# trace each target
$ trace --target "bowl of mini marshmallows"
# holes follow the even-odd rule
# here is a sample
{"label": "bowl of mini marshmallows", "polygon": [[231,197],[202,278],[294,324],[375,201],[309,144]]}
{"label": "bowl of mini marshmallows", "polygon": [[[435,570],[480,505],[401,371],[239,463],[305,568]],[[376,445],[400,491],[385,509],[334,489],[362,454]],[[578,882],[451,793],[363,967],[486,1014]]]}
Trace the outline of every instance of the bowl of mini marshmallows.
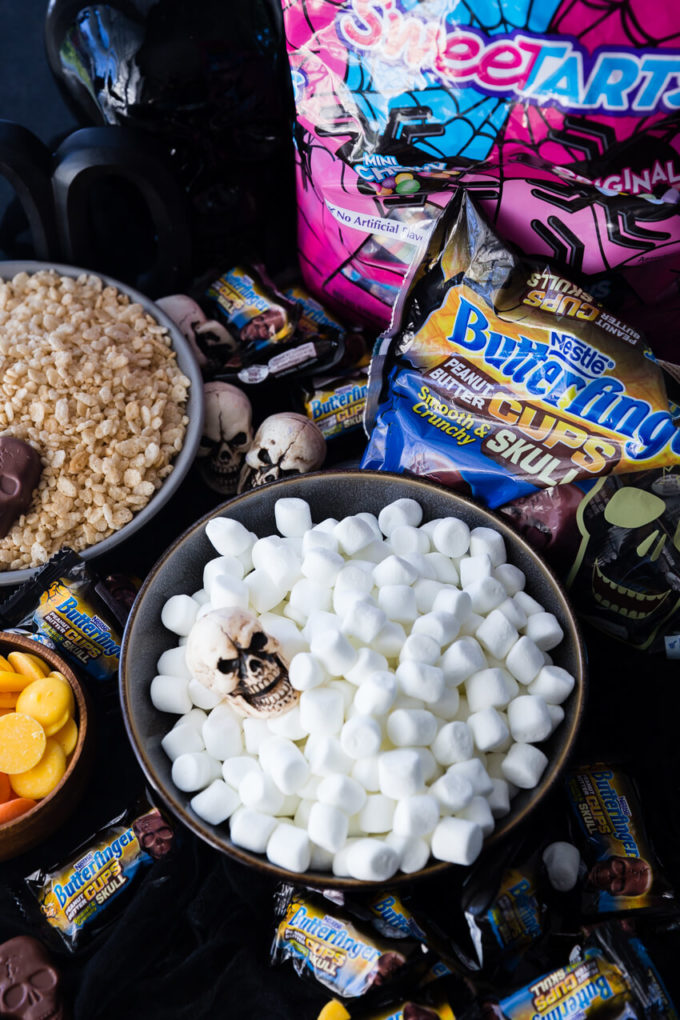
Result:
{"label": "bowl of mini marshmallows", "polygon": [[189,344],[175,324],[152,301],[124,283],[79,268],[36,262],[0,262],[0,442],[16,444],[33,460],[33,471],[22,465],[3,447],[0,459],[0,586],[22,583],[65,545],[87,558],[101,556],[146,524],[176,491],[193,462],[200,443],[203,421],[203,382]]}
{"label": "bowl of mini marshmallows", "polygon": [[332,470],[271,483],[230,500],[194,524],[167,551],[148,575],[129,616],[122,644],[120,686],[127,732],[145,775],[167,805],[198,836],[238,860],[284,878],[303,875],[309,883],[331,887],[407,880],[473,864],[482,849],[518,826],[558,782],[576,738],[584,704],[585,653],[573,613],[560,585],[529,545],[496,515],[440,485],[384,472]]}

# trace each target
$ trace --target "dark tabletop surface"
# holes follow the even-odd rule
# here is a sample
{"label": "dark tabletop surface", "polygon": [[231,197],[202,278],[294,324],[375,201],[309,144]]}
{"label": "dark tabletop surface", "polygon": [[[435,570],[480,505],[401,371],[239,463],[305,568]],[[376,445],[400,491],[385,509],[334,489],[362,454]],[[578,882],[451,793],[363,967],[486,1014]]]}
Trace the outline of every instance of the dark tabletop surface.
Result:
{"label": "dark tabletop surface", "polygon": [[[272,936],[274,883],[254,874],[201,843],[188,832],[183,832],[172,858],[153,865],[123,911],[98,939],[76,955],[56,954],[64,979],[65,998],[74,1020],[177,1018],[255,1017],[314,1018],[329,994],[300,980],[290,969],[270,967],[269,950]],[[680,824],[678,727],[680,691],[677,663],[636,652],[586,630],[590,678],[587,715],[578,751],[585,756],[614,756],[635,764],[645,792],[645,814],[670,875],[680,886]],[[38,867],[53,864],[131,803],[143,787],[142,776],[127,742],[116,700],[96,703],[98,735],[94,770],[84,798],[76,812],[44,846],[0,867],[0,942],[20,933],[44,934],[17,907],[14,894],[24,876]],[[76,126],[52,79],[43,54],[44,0],[2,4],[0,40],[0,117],[29,127],[49,146]],[[97,564],[104,571],[112,566],[143,576],[174,537],[221,500],[191,472],[170,505],[110,563]],[[433,897],[455,903],[456,876],[436,886]],[[330,451],[329,465],[361,453],[359,435],[348,448]],[[540,834],[561,807],[549,804],[531,824]],[[665,964],[676,958],[674,944],[660,942]],[[5,210],[13,197],[10,190],[0,182],[0,203]],[[17,255],[11,250],[4,250],[3,258]]]}

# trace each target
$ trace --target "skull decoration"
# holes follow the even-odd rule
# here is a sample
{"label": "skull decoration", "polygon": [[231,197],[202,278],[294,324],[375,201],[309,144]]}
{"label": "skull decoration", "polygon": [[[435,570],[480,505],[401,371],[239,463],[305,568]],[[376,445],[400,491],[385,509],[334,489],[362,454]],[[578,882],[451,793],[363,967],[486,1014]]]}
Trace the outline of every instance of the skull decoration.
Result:
{"label": "skull decoration", "polygon": [[158,810],[154,808],[134,821],[133,830],[141,847],[154,859],[159,859],[167,855],[172,847],[174,835],[173,831]]}
{"label": "skull decoration", "polygon": [[238,388],[223,382],[211,382],[204,385],[205,403],[205,417],[203,433],[197,454],[199,470],[203,479],[210,488],[222,495],[229,496],[236,493],[245,454],[253,438],[251,405],[247,396]]}
{"label": "skull decoration", "polygon": [[586,616],[599,627],[639,648],[646,649],[671,625],[676,633],[680,623],[680,471],[670,468],[619,476],[613,475],[599,479],[582,500],[577,515],[581,541],[568,581]]}
{"label": "skull decoration", "polygon": [[194,678],[206,687],[223,695],[234,711],[243,716],[266,718],[285,713],[296,705],[298,696],[290,683],[288,669],[277,641],[263,630],[257,617],[247,610],[231,607],[212,611],[199,618],[189,632],[186,648],[186,662]]}
{"label": "skull decoration", "polygon": [[36,450],[26,442],[12,436],[2,435],[0,439],[0,539],[6,535],[14,523],[28,507],[31,501],[33,491],[38,484],[42,469],[40,456]]}
{"label": "skull decoration", "polygon": [[20,1017],[24,1020],[62,1020],[63,1016],[58,973],[40,942],[29,936],[18,936],[0,945],[0,1016]]}
{"label": "skull decoration", "polygon": [[205,373],[218,371],[224,366],[237,347],[236,341],[224,326],[215,320],[208,320],[200,306],[189,295],[178,294],[159,299],[156,303],[175,323],[189,342],[200,367]]}
{"label": "skull decoration", "polygon": [[318,426],[303,415],[291,412],[285,412],[270,416],[262,422],[247,452],[237,491],[242,492],[285,477],[289,475],[306,473],[321,468],[326,452],[326,442]]}

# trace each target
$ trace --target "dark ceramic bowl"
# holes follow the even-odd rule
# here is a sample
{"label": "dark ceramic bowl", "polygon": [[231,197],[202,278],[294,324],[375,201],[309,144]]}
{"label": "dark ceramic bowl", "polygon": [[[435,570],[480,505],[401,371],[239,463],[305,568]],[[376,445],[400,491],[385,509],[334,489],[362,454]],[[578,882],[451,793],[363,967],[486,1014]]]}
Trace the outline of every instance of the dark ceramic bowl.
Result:
{"label": "dark ceramic bowl", "polygon": [[[0,279],[9,280],[21,272],[31,275],[40,271],[51,270],[63,276],[77,277],[84,273],[98,277],[107,286],[111,286],[128,296],[131,302],[139,303],[149,315],[168,330],[179,368],[190,380],[189,394],[185,413],[189,417],[182,447],[173,462],[173,469],[149,501],[128,523],[106,538],[79,552],[84,560],[101,556],[117,546],[147,524],[171,498],[184,479],[196,456],[203,430],[204,402],[203,381],[199,366],[188,342],[177,326],[155,303],[135,289],[102,273],[66,265],[35,261],[0,261]],[[0,586],[13,586],[28,580],[38,568],[34,567],[0,572]]]}
{"label": "dark ceramic bowl", "polygon": [[[559,779],[575,742],[584,706],[585,651],[574,615],[560,584],[530,546],[499,517],[458,494],[428,482],[384,472],[351,470],[320,472],[265,485],[228,501],[201,519],[176,540],[150,572],[134,604],[123,637],[120,674],[120,691],[126,728],[134,750],[147,779],[170,810],[204,841],[246,864],[291,881],[301,878],[269,863],[267,858],[232,845],[227,823],[215,827],[195,815],[188,804],[192,797],[177,790],[171,780],[171,764],[160,743],[177,718],[155,710],[148,694],[161,652],[177,644],[177,637],[165,629],[160,620],[163,604],[174,594],[195,592],[201,588],[203,567],[216,553],[205,535],[205,523],[213,517],[224,516],[238,520],[261,537],[276,532],[274,506],[279,497],[301,497],[309,502],[314,522],[368,510],[377,515],[383,506],[398,498],[411,497],[423,506],[425,520],[454,515],[474,526],[489,526],[503,533],[510,561],[523,570],[527,579],[526,590],[559,619],[566,637],[552,655],[556,664],[566,668],[576,679],[575,688],[565,705],[565,719],[543,746],[550,762],[537,788],[516,795],[510,814],[499,820],[493,834],[485,842],[485,847],[493,845],[518,826],[544,799]],[[330,872],[305,872],[304,881],[312,885],[339,887],[363,886],[368,883],[334,877]],[[453,866],[434,861],[416,875],[396,875],[389,883],[411,882],[418,877],[431,877]]]}

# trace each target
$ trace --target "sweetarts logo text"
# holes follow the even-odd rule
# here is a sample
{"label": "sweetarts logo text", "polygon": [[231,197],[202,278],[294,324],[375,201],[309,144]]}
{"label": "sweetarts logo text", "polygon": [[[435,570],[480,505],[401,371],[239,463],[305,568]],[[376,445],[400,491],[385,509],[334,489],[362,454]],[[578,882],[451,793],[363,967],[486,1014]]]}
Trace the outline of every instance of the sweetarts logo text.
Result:
{"label": "sweetarts logo text", "polygon": [[352,49],[374,54],[383,61],[399,63],[415,71],[430,70],[446,85],[470,84],[488,93],[506,95],[533,102],[550,103],[571,110],[601,110],[615,114],[647,114],[656,110],[673,111],[680,109],[680,52],[672,50],[638,50],[623,48],[601,47],[590,53],[575,40],[565,37],[535,36],[523,32],[491,37],[465,26],[448,24],[439,19],[431,20],[398,9],[395,0],[349,0],[345,12],[338,18],[338,31]]}

